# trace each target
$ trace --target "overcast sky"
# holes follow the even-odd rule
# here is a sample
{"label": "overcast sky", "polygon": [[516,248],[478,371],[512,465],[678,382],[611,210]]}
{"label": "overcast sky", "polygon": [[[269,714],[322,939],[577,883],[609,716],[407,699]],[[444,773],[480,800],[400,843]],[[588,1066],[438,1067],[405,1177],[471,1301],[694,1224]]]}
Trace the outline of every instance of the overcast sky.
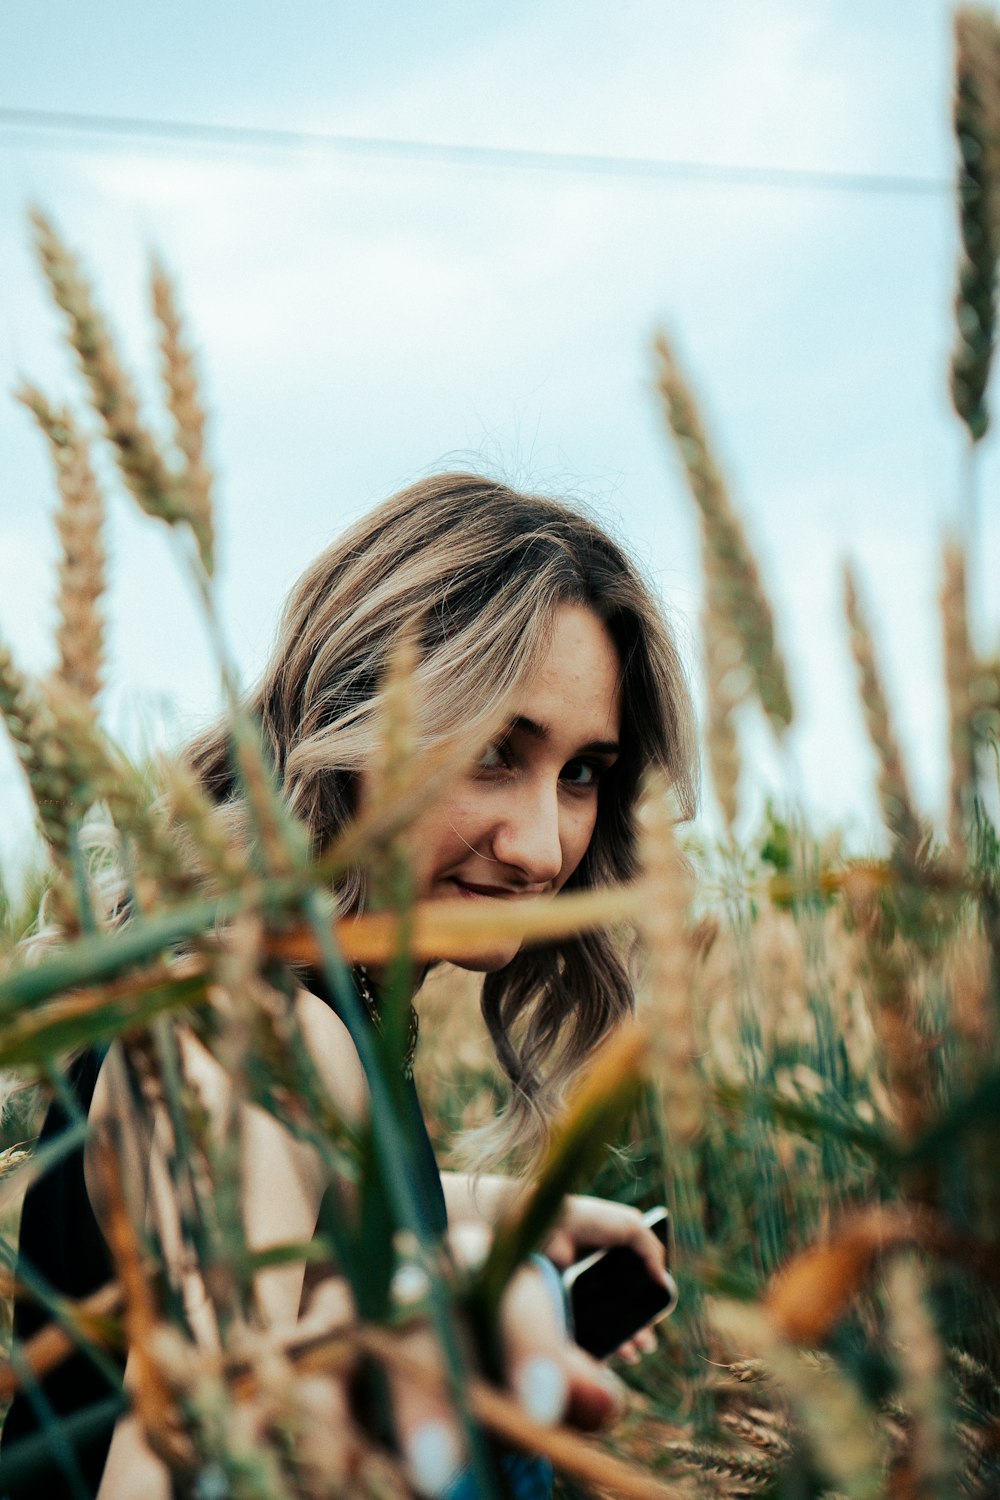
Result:
{"label": "overcast sky", "polygon": [[[4,81],[0,107],[0,386],[28,373],[58,397],[78,390],[29,253],[25,205],[40,202],[84,256],[146,394],[155,395],[155,353],[145,291],[147,256],[155,248],[175,271],[196,338],[214,417],[225,620],[247,680],[262,666],[282,599],[300,570],[348,520],[403,483],[442,466],[480,466],[518,482],[585,498],[629,538],[675,612],[693,658],[699,584],[693,515],[651,391],[651,336],[664,325],[682,348],[777,604],[800,714],[783,768],[751,723],[747,819],[783,777],[826,827],[844,823],[861,845],[872,835],[872,763],[863,738],[840,616],[840,559],[855,556],[872,599],[906,751],[923,806],[939,811],[946,779],[936,601],[941,531],[958,515],[961,443],[945,397],[955,236],[949,130],[950,16],[941,0],[697,0],[464,0],[362,5],[333,0],[232,6],[189,0],[163,6],[6,0],[0,11]],[[218,702],[213,665],[162,532],[116,495],[112,518],[113,624],[109,722],[130,732],[169,702],[176,733],[198,726]],[[41,446],[25,413],[0,404],[0,634],[33,671],[51,662],[53,492]],[[365,138],[365,150],[32,128],[3,110],[53,111]],[[519,151],[741,167],[746,175],[637,172],[577,161],[531,165]],[[15,766],[0,759],[0,848],[16,863],[28,818]],[[984,575],[1000,558],[996,454],[985,456]],[[430,156],[376,141],[493,148],[482,157]],[[836,181],[758,177],[756,168],[838,175]],[[996,636],[997,588],[984,591],[982,628]]]}

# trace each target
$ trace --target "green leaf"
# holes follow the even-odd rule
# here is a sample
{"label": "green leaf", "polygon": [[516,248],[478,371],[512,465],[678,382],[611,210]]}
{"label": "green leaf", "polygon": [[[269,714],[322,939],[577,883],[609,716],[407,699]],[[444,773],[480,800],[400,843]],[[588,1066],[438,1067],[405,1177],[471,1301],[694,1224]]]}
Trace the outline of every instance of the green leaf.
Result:
{"label": "green leaf", "polygon": [[494,1344],[496,1320],[502,1295],[515,1271],[542,1242],[557,1221],[565,1196],[592,1174],[604,1150],[623,1124],[643,1088],[641,1062],[646,1046],[644,1033],[637,1027],[621,1028],[599,1051],[588,1068],[587,1080],[574,1097],[556,1132],[530,1192],[523,1196],[497,1227],[488,1257],[470,1289],[470,1300],[489,1346]]}

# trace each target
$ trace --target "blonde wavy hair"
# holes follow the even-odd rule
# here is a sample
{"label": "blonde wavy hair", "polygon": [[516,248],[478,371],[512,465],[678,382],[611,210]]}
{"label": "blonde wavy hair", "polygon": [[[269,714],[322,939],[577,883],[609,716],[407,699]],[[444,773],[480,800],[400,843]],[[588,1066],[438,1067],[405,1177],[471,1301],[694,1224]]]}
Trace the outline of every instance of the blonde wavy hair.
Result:
{"label": "blonde wavy hair", "polygon": [[[563,604],[584,604],[606,624],[621,660],[622,718],[620,758],[602,782],[595,833],[569,887],[580,889],[628,880],[635,872],[634,811],[643,774],[654,767],[667,773],[683,816],[692,815],[696,796],[696,752],[690,696],[680,655],[659,603],[626,552],[590,517],[569,505],[472,474],[448,473],[428,478],[397,493],[354,525],[318,557],[291,592],[269,665],[250,701],[287,802],[309,829],[316,854],[327,848],[358,811],[359,778],[378,751],[379,690],[394,648],[406,633],[418,641],[415,695],[420,706],[419,748],[432,748],[461,736],[471,751],[487,741],[546,650],[554,612]],[[579,1064],[634,1003],[627,962],[609,934],[597,932],[523,952],[483,982],[482,1009],[500,1065],[510,1084],[510,1102],[496,1126],[477,1134],[476,1151],[481,1165],[511,1152],[530,1154],[544,1142],[547,1122]],[[243,813],[228,731],[221,725],[196,740],[186,758],[226,820],[240,826]],[[342,909],[357,909],[364,901],[364,877],[355,871],[337,889]]]}

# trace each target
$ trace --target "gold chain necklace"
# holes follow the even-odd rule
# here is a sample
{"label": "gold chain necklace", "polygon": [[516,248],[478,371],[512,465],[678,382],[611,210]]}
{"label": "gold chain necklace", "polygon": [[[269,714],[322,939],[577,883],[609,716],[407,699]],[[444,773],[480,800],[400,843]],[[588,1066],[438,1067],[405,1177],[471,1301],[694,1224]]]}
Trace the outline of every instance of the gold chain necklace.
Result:
{"label": "gold chain necklace", "polygon": [[[383,1024],[379,1005],[369,973],[363,964],[356,964],[353,968],[358,992],[378,1033],[383,1036]],[[402,1071],[404,1079],[410,1081],[413,1077],[413,1066],[419,1033],[419,1017],[411,1002],[409,1009],[409,1020],[406,1050],[403,1061]]]}

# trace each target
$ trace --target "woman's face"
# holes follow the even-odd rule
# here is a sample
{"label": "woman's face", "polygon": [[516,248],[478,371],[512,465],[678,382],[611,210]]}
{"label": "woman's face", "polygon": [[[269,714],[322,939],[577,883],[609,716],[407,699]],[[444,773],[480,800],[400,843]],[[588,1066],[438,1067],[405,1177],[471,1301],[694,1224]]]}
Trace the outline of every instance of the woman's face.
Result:
{"label": "woman's face", "polygon": [[[507,730],[485,749],[479,763],[413,825],[412,846],[418,867],[419,894],[425,899],[463,899],[480,904],[558,892],[574,872],[587,850],[596,824],[600,780],[617,759],[620,728],[620,660],[607,627],[585,606],[563,605],[556,612],[550,646],[538,670],[516,703]],[[497,948],[463,961],[463,967],[487,972],[510,963],[521,944],[515,939],[501,939]]]}

